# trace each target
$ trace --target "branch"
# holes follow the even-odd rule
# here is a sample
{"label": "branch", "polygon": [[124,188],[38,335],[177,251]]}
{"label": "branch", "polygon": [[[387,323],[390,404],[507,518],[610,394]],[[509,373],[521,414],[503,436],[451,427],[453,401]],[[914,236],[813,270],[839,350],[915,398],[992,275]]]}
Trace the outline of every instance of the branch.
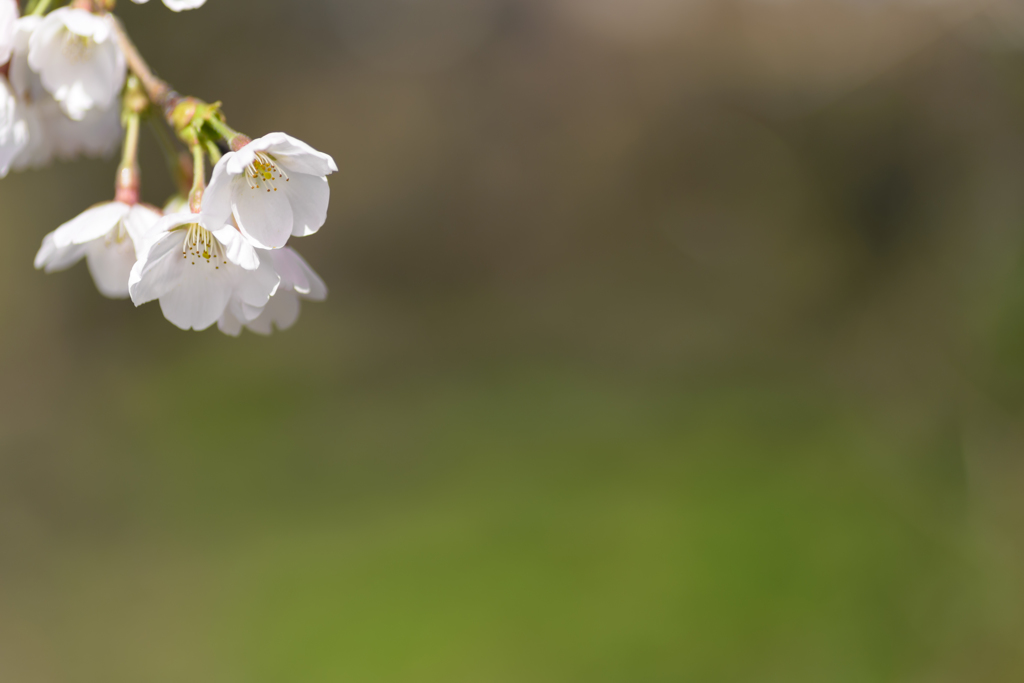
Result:
{"label": "branch", "polygon": [[169,116],[174,107],[181,98],[167,83],[155,75],[125,30],[123,25],[119,19],[112,15],[108,15],[114,28],[115,37],[131,72],[137,76],[151,102],[162,109],[165,116]]}

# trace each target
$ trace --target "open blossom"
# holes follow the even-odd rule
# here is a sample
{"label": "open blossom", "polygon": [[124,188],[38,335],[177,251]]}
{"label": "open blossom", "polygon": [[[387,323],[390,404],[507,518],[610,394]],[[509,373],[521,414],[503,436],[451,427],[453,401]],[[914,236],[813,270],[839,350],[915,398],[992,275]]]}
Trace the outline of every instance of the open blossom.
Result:
{"label": "open blossom", "polygon": [[215,221],[226,222],[232,215],[243,235],[259,249],[274,249],[283,247],[290,236],[306,236],[314,233],[325,223],[330,193],[326,176],[338,170],[332,158],[283,133],[273,133],[248,143],[237,151],[226,154],[215,166],[204,200],[204,208]]}
{"label": "open blossom", "polygon": [[50,133],[56,127],[58,117],[64,117],[55,101],[49,99],[39,103],[33,102],[25,102],[20,104],[22,116],[28,131],[28,140],[13,160],[12,169],[16,171],[20,171],[30,168],[42,168],[46,166],[54,159],[56,146],[56,137]]}
{"label": "open blossom", "polygon": [[104,295],[111,298],[127,298],[129,294],[129,275],[149,232],[162,216],[156,208],[140,204],[133,205],[118,201],[100,204],[84,212],[45,237],[35,260],[35,267],[49,273],[69,268],[84,257],[97,288]]}
{"label": "open blossom", "polygon": [[[111,154],[122,143],[114,201],[96,205],[44,237],[34,265],[48,273],[66,269],[84,258],[99,291],[110,298],[130,298],[136,306],[158,299],[164,316],[178,328],[204,330],[216,323],[228,334],[239,335],[244,326],[263,335],[290,327],[298,318],[301,300],[324,300],[326,285],[296,252],[284,247],[290,237],[314,234],[325,223],[330,196],[327,176],[339,170],[332,158],[280,132],[253,141],[229,127],[218,105],[178,94],[153,73],[115,15],[115,2],[28,0],[28,16],[20,17],[20,0],[0,0],[0,178],[10,170],[44,166],[55,159]],[[139,133],[142,121],[151,114],[161,115],[189,152],[176,152],[166,139],[161,141],[175,180],[188,196],[175,196],[163,210],[140,204]],[[175,12],[202,7],[207,0],[163,0],[163,4]],[[206,184],[207,158],[214,166],[210,183]],[[222,156],[223,142],[233,151]]]}
{"label": "open blossom", "polygon": [[39,77],[30,67],[28,63],[29,43],[32,35],[43,19],[41,16],[30,15],[17,20],[14,26],[13,41],[13,49],[10,59],[9,77],[12,85],[19,97],[34,100],[39,99],[48,93],[43,86]]}
{"label": "open blossom", "polygon": [[80,122],[61,116],[53,117],[47,133],[52,137],[54,155],[61,160],[71,160],[81,156],[96,158],[108,158],[116,152],[123,137],[123,130],[119,108],[115,105],[105,109],[91,109]]}
{"label": "open blossom", "polygon": [[[198,8],[204,5],[207,0],[162,0],[167,7],[176,12]],[[144,4],[148,2],[148,0],[132,0],[137,4]]]}
{"label": "open blossom", "polygon": [[208,328],[222,317],[229,304],[236,305],[239,314],[248,320],[256,318],[277,290],[280,278],[269,264],[261,268],[256,251],[233,226],[212,222],[205,214],[180,213],[166,216],[155,226],[146,251],[132,269],[129,288],[132,300],[136,306],[158,299],[165,317],[179,328],[201,330]]}
{"label": "open blossom", "polygon": [[107,109],[113,105],[124,84],[126,76],[126,64],[124,56],[116,43],[110,17],[98,16],[84,10],[66,7],[55,10],[44,17],[29,38],[28,65],[38,74],[43,85],[60,105],[65,114],[75,120],[81,120],[94,108]]}
{"label": "open blossom", "polygon": [[242,326],[254,321],[263,315],[269,305],[280,291],[281,278],[276,272],[270,260],[266,258],[260,258],[259,268],[252,274],[256,280],[266,283],[274,282],[278,283],[277,288],[270,295],[268,299],[253,299],[247,296],[244,290],[236,290],[229,299],[226,307],[218,320],[218,326],[223,332],[226,321],[235,321],[231,324],[238,330],[228,333],[238,337]]}
{"label": "open blossom", "polygon": [[43,168],[55,159],[70,160],[83,155],[89,157],[110,157],[117,149],[123,134],[120,116],[115,106],[105,110],[91,110],[82,121],[73,121],[64,115],[55,101],[48,97],[40,101],[19,102],[18,114],[27,129],[26,142],[13,160],[12,168],[19,171],[29,168]]}
{"label": "open blossom", "polygon": [[0,178],[6,176],[13,162],[26,146],[29,140],[29,128],[24,116],[24,112],[7,80],[0,75]]}
{"label": "open blossom", "polygon": [[266,262],[272,266],[281,279],[279,288],[259,315],[255,318],[246,322],[244,317],[237,315],[235,309],[230,305],[218,322],[219,329],[226,334],[237,337],[241,332],[243,326],[256,333],[269,336],[275,327],[279,330],[285,330],[292,326],[298,318],[300,310],[300,299],[323,301],[327,295],[327,288],[323,281],[296,251],[288,247],[277,250],[259,252],[261,263]]}
{"label": "open blossom", "polygon": [[10,82],[19,104],[19,112],[27,128],[28,142],[14,159],[12,167],[16,170],[43,167],[53,159],[55,146],[53,137],[49,132],[55,125],[56,120],[64,117],[57,103],[45,88],[38,75],[28,65],[29,43],[31,36],[42,20],[40,16],[26,16],[17,21],[14,42],[14,48],[9,67]]}
{"label": "open blossom", "polygon": [[28,60],[30,39],[44,19],[38,16],[28,16],[18,19],[14,50],[10,65],[10,83],[19,102],[18,113],[27,129],[27,142],[13,161],[12,167],[15,171],[46,166],[55,158],[69,160],[81,155],[93,157],[108,157],[118,149],[123,133],[120,108],[116,102],[105,109],[94,108],[88,111],[79,122],[66,116],[57,102],[44,86],[39,75],[31,69]]}
{"label": "open blossom", "polygon": [[19,9],[16,0],[0,0],[0,64],[6,63],[10,58],[14,45],[17,20],[19,16]]}

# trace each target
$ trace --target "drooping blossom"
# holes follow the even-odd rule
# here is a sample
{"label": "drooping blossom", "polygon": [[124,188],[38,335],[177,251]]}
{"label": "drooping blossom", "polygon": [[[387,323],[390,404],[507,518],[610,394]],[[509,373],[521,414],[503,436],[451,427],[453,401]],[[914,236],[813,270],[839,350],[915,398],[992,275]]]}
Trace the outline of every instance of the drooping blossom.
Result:
{"label": "drooping blossom", "polygon": [[16,0],[0,0],[0,65],[7,63],[10,58],[14,45],[14,41],[16,29],[16,25],[19,15],[19,9]]}
{"label": "drooping blossom", "polygon": [[59,117],[64,117],[55,101],[49,99],[42,102],[21,102],[21,112],[28,131],[28,140],[12,163],[12,170],[19,171],[34,168],[42,168],[54,161],[57,137],[53,132],[59,124]]}
{"label": "drooping blossom", "polygon": [[[164,4],[173,11],[178,12],[185,10],[195,9],[201,7],[205,4],[206,0],[163,0]],[[145,4],[150,0],[132,0],[137,4]]]}
{"label": "drooping blossom", "polygon": [[306,236],[314,233],[325,223],[330,194],[326,176],[337,171],[337,166],[329,155],[316,151],[308,145],[283,133],[273,133],[252,141],[236,151],[224,155],[216,165],[204,201],[204,208],[215,221],[227,222],[232,215],[243,235],[259,249],[276,249],[284,246],[290,236]]}
{"label": "drooping blossom", "polygon": [[179,213],[165,216],[154,228],[149,247],[132,269],[129,288],[133,303],[138,306],[158,298],[165,318],[182,329],[204,330],[217,322],[231,303],[237,302],[238,313],[248,320],[256,318],[277,290],[281,279],[269,264],[261,268],[256,251],[234,226],[212,222],[205,214]]}
{"label": "drooping blossom", "polygon": [[[0,178],[12,169],[44,166],[54,159],[111,154],[124,139],[115,200],[92,207],[45,237],[35,260],[36,268],[51,272],[66,269],[84,258],[98,289],[109,298],[130,297],[136,306],[158,299],[164,316],[179,328],[203,330],[216,323],[229,334],[239,334],[243,326],[261,334],[290,327],[298,318],[301,299],[322,300],[327,294],[325,284],[297,253],[284,247],[290,236],[311,235],[324,225],[330,193],[326,177],[338,169],[332,158],[280,132],[253,141],[230,130],[217,105],[179,94],[153,74],[113,13],[115,4],[73,0],[69,5],[50,11],[50,2],[33,2],[31,16],[19,17],[19,0],[0,0]],[[190,154],[167,153],[174,177],[182,188],[192,185],[188,198],[175,197],[163,211],[139,203],[138,133],[141,119],[149,113],[161,113]],[[175,12],[202,7],[206,0],[162,0]],[[204,183],[205,156],[217,163],[209,187]],[[222,157],[216,146],[227,133],[232,152]],[[134,76],[125,86],[129,61]]]}
{"label": "drooping blossom", "polygon": [[28,131],[27,142],[13,161],[12,168],[19,171],[29,168],[43,168],[56,159],[67,161],[83,156],[94,158],[108,158],[117,150],[124,131],[115,106],[105,110],[91,110],[81,122],[68,119],[60,110],[56,102],[49,98],[39,102],[21,102],[19,111]]}
{"label": "drooping blossom", "polygon": [[29,142],[29,126],[24,116],[24,112],[6,78],[0,75],[0,178],[6,176],[13,162]]}
{"label": "drooping blossom", "polygon": [[67,161],[83,156],[93,158],[108,158],[116,152],[123,137],[123,130],[119,108],[115,105],[105,109],[91,109],[82,120],[76,121],[63,116],[54,118],[49,133],[53,136],[55,157]]}
{"label": "drooping blossom", "polygon": [[93,157],[109,157],[118,149],[123,132],[119,107],[116,102],[105,109],[93,108],[78,122],[66,116],[57,102],[44,86],[39,75],[30,68],[28,60],[30,39],[43,21],[43,17],[27,16],[18,20],[15,46],[10,65],[10,81],[19,103],[19,114],[25,121],[28,140],[11,165],[14,170],[45,167],[54,159],[70,160],[82,155]]}
{"label": "drooping blossom", "polygon": [[30,67],[28,61],[30,39],[43,20],[41,16],[30,15],[20,18],[15,22],[12,37],[12,52],[10,56],[9,76],[11,83],[19,97],[28,100],[37,100],[49,95],[37,74]]}
{"label": "drooping blossom", "polygon": [[104,202],[89,209],[46,236],[35,260],[35,267],[49,273],[67,269],[85,257],[92,277],[99,291],[109,298],[121,299],[129,297],[129,276],[149,233],[161,218],[160,210],[143,204],[131,204],[120,201]]}
{"label": "drooping blossom", "polygon": [[126,73],[125,58],[116,42],[110,17],[95,15],[85,10],[65,7],[52,11],[41,20],[29,38],[28,64],[39,76],[43,85],[70,118],[81,121],[91,109],[107,109],[113,105],[124,84]]}
{"label": "drooping blossom", "polygon": [[256,318],[246,322],[242,316],[236,315],[235,311],[230,305],[218,322],[219,329],[226,334],[237,337],[244,327],[257,334],[270,335],[275,327],[282,331],[291,327],[297,321],[300,311],[300,299],[315,301],[323,301],[327,295],[327,287],[319,276],[293,248],[285,247],[279,250],[259,251],[260,261],[269,263],[280,277],[280,286],[261,313]]}

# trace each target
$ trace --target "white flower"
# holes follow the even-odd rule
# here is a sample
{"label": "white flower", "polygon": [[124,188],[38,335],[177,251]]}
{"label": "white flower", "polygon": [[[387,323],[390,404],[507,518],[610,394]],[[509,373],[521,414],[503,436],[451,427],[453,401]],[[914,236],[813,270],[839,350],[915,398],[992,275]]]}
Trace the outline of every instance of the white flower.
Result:
{"label": "white flower", "polygon": [[269,284],[273,282],[278,284],[274,292],[271,292],[269,298],[256,298],[249,296],[245,290],[239,290],[233,293],[217,322],[220,329],[225,330],[226,321],[236,321],[231,324],[238,329],[232,336],[237,336],[242,326],[259,318],[277,295],[280,288],[281,279],[268,258],[261,258],[258,269],[253,273],[259,281]]}
{"label": "white flower", "polygon": [[187,197],[181,194],[177,194],[169,198],[165,204],[163,210],[165,215],[189,212],[189,201]]}
{"label": "white flower", "polygon": [[93,108],[79,121],[70,120],[61,110],[60,106],[45,88],[39,76],[29,67],[28,58],[30,40],[44,18],[36,16],[27,16],[18,20],[14,51],[10,66],[10,83],[20,103],[19,114],[24,119],[27,132],[27,143],[13,161],[12,167],[15,171],[46,166],[56,157],[67,161],[83,154],[92,157],[108,157],[118,149],[123,135],[119,102],[105,109]]}
{"label": "white flower", "polygon": [[105,110],[91,110],[82,121],[73,121],[64,115],[55,101],[48,96],[43,101],[20,103],[18,112],[25,124],[27,142],[13,161],[12,168],[18,171],[46,166],[55,158],[71,160],[81,155],[89,157],[109,157],[117,150],[123,136],[123,130],[116,106]]}
{"label": "white flower", "polygon": [[[207,0],[162,0],[167,7],[176,12],[198,8],[204,5]],[[132,0],[137,4],[144,4],[148,2],[148,0]]]}
{"label": "white flower", "polygon": [[13,50],[10,63],[9,76],[11,84],[20,98],[33,101],[50,97],[36,73],[32,71],[28,64],[29,44],[32,35],[44,18],[38,16],[30,15],[17,20],[14,28],[13,43]]}
{"label": "white flower", "polygon": [[214,168],[210,184],[204,197],[204,210],[217,221],[226,222],[232,214],[243,235],[258,248],[273,249],[283,247],[291,235],[303,236],[315,233],[325,223],[330,194],[326,176],[338,170],[332,158],[283,133],[272,133],[249,143],[236,152],[227,153]]}
{"label": "white flower", "polygon": [[16,25],[20,12],[16,0],[0,0],[0,65],[7,63],[11,56],[14,44],[16,29]]}
{"label": "white flower", "polygon": [[29,141],[29,125],[25,118],[24,112],[6,78],[0,75],[0,178],[5,177],[15,159],[24,149]]}
{"label": "white flower", "polygon": [[45,237],[35,260],[35,267],[49,273],[66,269],[75,264],[84,256],[98,290],[109,298],[127,298],[129,294],[129,275],[139,255],[138,250],[161,216],[157,209],[140,204],[131,205],[118,201],[103,203],[89,209]]}
{"label": "white flower", "polygon": [[54,154],[62,160],[71,160],[81,155],[88,157],[110,157],[120,147],[124,134],[119,106],[116,104],[106,109],[91,109],[82,120],[76,121],[59,114],[51,119],[51,124],[47,132],[53,139]]}
{"label": "white flower", "polygon": [[55,10],[44,17],[33,32],[29,41],[28,64],[40,77],[42,84],[60,104],[63,111],[73,120],[82,120],[92,108],[107,109],[112,105],[123,87],[126,75],[125,59],[116,42],[109,17],[101,17],[84,10],[65,7]]}
{"label": "white flower", "polygon": [[300,299],[323,301],[327,295],[327,288],[323,281],[298,253],[288,247],[277,250],[260,251],[261,268],[264,262],[272,266],[281,279],[280,286],[267,305],[257,317],[246,322],[244,316],[237,315],[234,307],[230,306],[218,322],[218,326],[221,331],[232,336],[239,336],[243,326],[256,333],[266,335],[271,334],[274,327],[282,331],[292,326],[297,320],[300,310]]}
{"label": "white flower", "polygon": [[224,313],[230,302],[237,301],[240,314],[250,319],[255,318],[277,290],[280,279],[271,266],[261,267],[255,250],[233,226],[211,222],[205,214],[178,213],[167,216],[154,228],[151,245],[132,269],[129,288],[132,300],[136,306],[159,298],[164,317],[181,329],[203,330],[214,324]]}
{"label": "white flower", "polygon": [[40,103],[28,102],[21,105],[21,112],[27,125],[28,135],[28,142],[14,160],[12,164],[13,170],[20,171],[30,168],[41,168],[49,164],[54,159],[56,138],[51,132],[59,123],[59,118],[66,118],[60,111],[56,102],[49,97]]}

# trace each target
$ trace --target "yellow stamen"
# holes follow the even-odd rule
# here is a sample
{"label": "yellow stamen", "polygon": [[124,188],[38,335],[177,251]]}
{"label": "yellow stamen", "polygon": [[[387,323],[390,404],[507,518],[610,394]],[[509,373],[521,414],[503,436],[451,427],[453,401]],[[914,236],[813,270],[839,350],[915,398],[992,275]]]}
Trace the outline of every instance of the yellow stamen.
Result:
{"label": "yellow stamen", "polygon": [[278,165],[273,157],[262,152],[257,152],[254,161],[246,167],[245,177],[251,189],[256,190],[265,188],[267,192],[278,191],[277,181],[282,179],[288,183],[289,178],[286,172]]}
{"label": "yellow stamen", "polygon": [[[207,263],[222,261],[223,265],[228,262],[222,258],[220,242],[209,231],[198,224],[194,223],[187,226],[188,231],[182,249],[183,258],[188,258],[191,253],[192,258],[204,259]],[[192,264],[196,264],[193,259]]]}

